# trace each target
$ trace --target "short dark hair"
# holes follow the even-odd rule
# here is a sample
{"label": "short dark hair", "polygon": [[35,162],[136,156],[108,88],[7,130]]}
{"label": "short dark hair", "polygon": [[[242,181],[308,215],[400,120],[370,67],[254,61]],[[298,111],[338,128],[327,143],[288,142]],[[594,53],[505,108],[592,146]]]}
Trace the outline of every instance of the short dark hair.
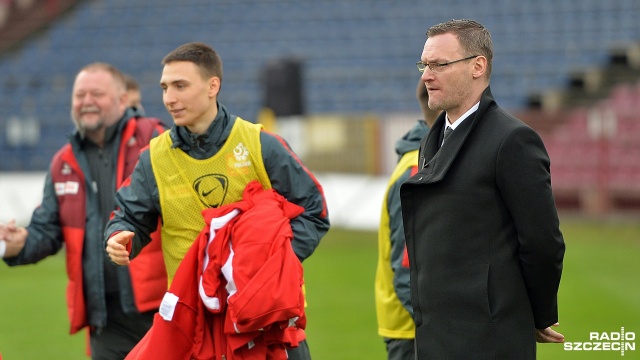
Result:
{"label": "short dark hair", "polygon": [[222,61],[220,57],[213,48],[203,43],[197,42],[193,42],[184,44],[175,49],[164,57],[161,63],[163,65],[176,61],[186,61],[194,63],[199,67],[202,76],[206,79],[213,77],[218,77],[222,81],[223,72],[222,65]]}
{"label": "short dark hair", "polygon": [[138,83],[135,78],[134,79],[131,75],[125,74],[123,74],[125,81],[126,88],[128,91],[131,90],[140,90],[139,84]]}
{"label": "short dark hair", "polygon": [[421,80],[419,80],[416,90],[416,97],[420,106],[423,118],[427,124],[431,127],[437,117],[440,113],[440,111],[430,109],[428,105],[429,95],[424,82]]}
{"label": "short dark hair", "polygon": [[462,19],[454,19],[432,26],[426,33],[427,37],[449,33],[456,35],[464,53],[461,55],[465,56],[482,55],[487,59],[487,79],[491,75],[493,52],[493,46],[490,32],[482,25],[474,20]]}

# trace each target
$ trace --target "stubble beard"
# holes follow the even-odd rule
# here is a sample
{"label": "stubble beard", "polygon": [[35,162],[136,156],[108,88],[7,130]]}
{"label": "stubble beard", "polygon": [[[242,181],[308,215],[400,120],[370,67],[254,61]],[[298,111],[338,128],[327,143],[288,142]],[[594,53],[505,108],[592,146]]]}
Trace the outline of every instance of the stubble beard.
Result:
{"label": "stubble beard", "polygon": [[98,132],[105,128],[105,122],[104,118],[101,113],[97,120],[91,123],[88,123],[82,119],[84,118],[81,113],[78,117],[76,114],[72,114],[72,118],[79,132],[84,136]]}

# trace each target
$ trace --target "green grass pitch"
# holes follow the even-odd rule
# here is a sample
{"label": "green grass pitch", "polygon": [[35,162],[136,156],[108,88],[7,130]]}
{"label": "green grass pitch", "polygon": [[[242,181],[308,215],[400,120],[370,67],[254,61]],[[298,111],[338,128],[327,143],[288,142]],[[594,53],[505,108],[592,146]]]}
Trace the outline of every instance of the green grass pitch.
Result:
{"label": "green grass pitch", "polygon": [[[590,332],[619,332],[622,326],[628,332],[640,332],[640,221],[589,221],[563,217],[561,224],[567,246],[564,271],[559,295],[560,325],[558,329],[570,342],[588,342]],[[308,341],[314,360],[385,360],[383,340],[377,335],[373,294],[377,245],[375,232],[332,229],[312,256],[304,263],[308,304]],[[58,254],[35,265],[10,268],[0,263],[0,352],[5,360],[57,359],[64,360],[84,359],[85,335],[69,336],[64,296],[66,280],[63,254]],[[566,351],[561,344],[538,344],[538,359],[640,359],[639,339],[635,339],[636,351],[625,351],[624,357],[619,351]]]}

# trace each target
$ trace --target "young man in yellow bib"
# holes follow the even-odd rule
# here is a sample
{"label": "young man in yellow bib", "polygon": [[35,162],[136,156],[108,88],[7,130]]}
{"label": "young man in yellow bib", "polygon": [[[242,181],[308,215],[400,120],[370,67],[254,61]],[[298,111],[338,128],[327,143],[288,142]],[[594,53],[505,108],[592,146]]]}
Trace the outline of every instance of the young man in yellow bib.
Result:
{"label": "young man in yellow bib", "polygon": [[419,81],[416,90],[416,96],[422,112],[422,116],[409,131],[396,141],[395,150],[398,157],[398,161],[390,177],[382,207],[380,223],[378,233],[378,261],[375,282],[375,296],[378,327],[378,334],[383,337],[386,347],[388,360],[404,360],[415,359],[414,339],[415,331],[410,295],[409,266],[402,261],[406,255],[406,251],[400,197],[400,187],[404,181],[417,172],[420,141],[427,135],[440,111],[431,110],[428,106],[428,92],[423,82]]}
{"label": "young man in yellow bib", "polygon": [[[116,195],[117,210],[105,231],[107,252],[115,264],[126,265],[149,241],[149,234],[156,226],[159,216],[162,222],[163,249],[169,282],[173,279],[179,264],[205,224],[201,211],[208,208],[214,208],[241,200],[244,187],[253,180],[259,181],[265,189],[272,188],[291,202],[301,206],[305,209],[303,214],[291,220],[291,226],[294,236],[292,243],[295,254],[302,261],[312,254],[322,237],[330,229],[325,199],[320,184],[294,153],[284,139],[263,130],[261,125],[251,123],[231,114],[217,99],[222,83],[222,60],[212,48],[202,43],[187,43],[170,52],[161,62],[164,66],[160,83],[163,93],[163,101],[174,122],[174,126],[159,137],[142,153],[138,164],[129,180]],[[309,350],[305,340],[296,348],[289,350],[289,359],[310,359]]]}

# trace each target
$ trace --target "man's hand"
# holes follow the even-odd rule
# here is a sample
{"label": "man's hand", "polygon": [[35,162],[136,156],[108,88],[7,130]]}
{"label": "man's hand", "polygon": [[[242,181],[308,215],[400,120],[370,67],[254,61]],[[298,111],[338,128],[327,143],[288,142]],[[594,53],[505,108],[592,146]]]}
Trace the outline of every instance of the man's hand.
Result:
{"label": "man's hand", "polygon": [[[555,331],[549,327],[545,329],[536,329],[536,339],[538,343],[561,343],[565,341],[564,335]],[[553,327],[559,326],[559,323],[555,323]]]}
{"label": "man's hand", "polygon": [[134,233],[129,231],[122,231],[112,236],[108,239],[107,244],[106,250],[112,262],[118,265],[129,265],[130,261],[129,257],[129,253],[126,249],[126,245],[130,242],[134,235]]}
{"label": "man's hand", "polygon": [[23,227],[17,227],[13,218],[6,224],[0,223],[0,240],[5,240],[6,248],[4,258],[8,258],[17,256],[24,247],[28,236],[28,231]]}

